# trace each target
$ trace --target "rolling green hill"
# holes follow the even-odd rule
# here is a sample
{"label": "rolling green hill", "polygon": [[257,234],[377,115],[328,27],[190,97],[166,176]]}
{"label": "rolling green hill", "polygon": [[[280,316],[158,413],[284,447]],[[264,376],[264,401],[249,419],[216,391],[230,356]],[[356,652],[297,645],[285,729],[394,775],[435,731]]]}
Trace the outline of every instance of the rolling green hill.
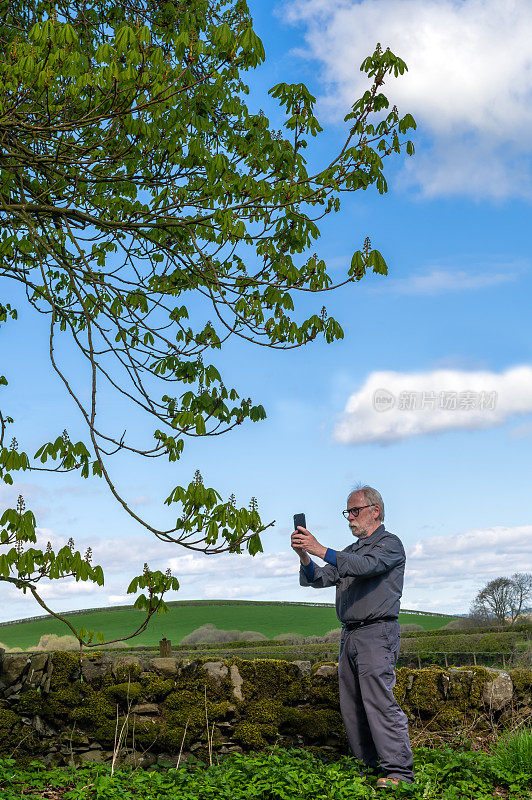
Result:
{"label": "rolling green hill", "polygon": [[[185,635],[207,623],[212,623],[219,629],[258,631],[270,639],[281,633],[292,633],[305,636],[316,635],[322,636],[330,630],[339,626],[334,607],[318,606],[302,603],[214,600],[210,601],[177,601],[169,604],[170,610],[169,614],[153,617],[147,630],[130,642],[132,646],[155,646],[164,635],[177,645]],[[102,631],[107,640],[131,633],[142,622],[143,614],[132,607],[117,607],[78,613],[68,613],[69,619],[75,627]],[[65,635],[71,633],[64,624],[53,618],[41,618],[11,625],[0,625],[0,643],[9,648],[18,647],[26,649],[37,645],[41,636],[45,634]],[[400,623],[416,623],[429,630],[441,627],[449,621],[451,617],[408,613],[400,613]]]}

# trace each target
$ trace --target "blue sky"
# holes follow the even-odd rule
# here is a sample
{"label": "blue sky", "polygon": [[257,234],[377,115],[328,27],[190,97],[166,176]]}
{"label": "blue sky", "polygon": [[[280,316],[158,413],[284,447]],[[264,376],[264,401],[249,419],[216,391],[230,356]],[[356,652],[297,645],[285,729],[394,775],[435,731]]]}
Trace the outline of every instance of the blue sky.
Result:
{"label": "blue sky", "polygon": [[[91,545],[108,578],[102,590],[69,582],[44,592],[55,608],[70,609],[126,602],[125,587],[147,558],[152,567],[173,569],[182,586],[175,599],[218,597],[334,601],[334,590],[315,591],[298,587],[298,559],[288,546],[292,513],[306,511],[308,525],[323,545],[341,549],[350,543],[350,533],[340,513],[351,486],[359,480],[377,487],[384,496],[387,528],[401,537],[408,555],[403,607],[465,613],[476,591],[490,578],[532,569],[532,522],[529,503],[532,400],[530,181],[532,79],[526,69],[532,25],[531,5],[491,0],[368,0],[331,3],[315,0],[269,3],[253,1],[255,29],[266,47],[266,63],[251,78],[250,105],[264,109],[274,128],[283,120],[266,90],[278,82],[305,82],[318,99],[317,112],[324,129],[309,157],[320,165],[341,141],[346,127],[341,119],[363,88],[359,64],[380,40],[408,63],[409,75],[385,85],[385,94],[418,121],[415,158],[398,157],[388,166],[389,194],[358,193],[344,200],[340,213],[325,222],[316,249],[339,277],[367,235],[389,262],[388,277],[371,276],[314,302],[318,311],[323,303],[344,327],[345,339],[332,345],[319,343],[284,354],[232,343],[219,360],[226,381],[265,406],[269,418],[218,439],[189,446],[180,465],[140,464],[124,457],[115,463],[114,476],[139,510],[157,521],[172,521],[162,501],[175,483],[187,483],[198,465],[208,483],[227,496],[234,491],[241,505],[257,495],[263,520],[277,522],[263,537],[263,555],[205,557],[153,540],[116,507],[101,483],[30,474],[18,487],[0,489],[2,505],[21,492],[38,517],[42,539],[60,543],[72,535],[80,547]],[[20,306],[21,319],[0,329],[3,369],[10,381],[3,406],[16,418],[14,434],[29,451],[64,428],[83,437],[81,423],[48,365],[43,323]],[[0,586],[1,620],[39,613],[32,600]],[[382,390],[394,401],[384,412],[374,409],[375,391]],[[84,372],[67,349],[63,356],[81,386]],[[468,391],[477,407],[484,397],[486,408],[466,408]],[[127,425],[142,432],[142,420],[134,417]],[[444,394],[451,408],[433,408]],[[407,394],[415,408],[404,409]]]}

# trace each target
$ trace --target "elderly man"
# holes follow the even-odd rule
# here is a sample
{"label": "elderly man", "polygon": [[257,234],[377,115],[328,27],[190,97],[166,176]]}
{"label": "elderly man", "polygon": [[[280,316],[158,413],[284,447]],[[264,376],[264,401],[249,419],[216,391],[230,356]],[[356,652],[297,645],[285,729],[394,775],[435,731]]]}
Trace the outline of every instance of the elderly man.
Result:
{"label": "elderly man", "polygon": [[[342,625],[338,670],[340,707],[352,754],[372,769],[380,768],[386,776],[377,780],[377,788],[395,787],[400,781],[413,782],[413,758],[409,740],[407,719],[394,697],[395,674],[394,669],[399,654],[400,632],[398,617],[406,557],[401,541],[384,528],[384,504],[379,491],[363,485],[349,495],[344,514],[357,541],[340,551],[325,547],[305,528],[300,527],[292,534],[291,545],[300,558],[300,585],[316,588],[336,586],[336,612]],[[323,567],[316,565],[308,555],[317,556],[327,562]]]}

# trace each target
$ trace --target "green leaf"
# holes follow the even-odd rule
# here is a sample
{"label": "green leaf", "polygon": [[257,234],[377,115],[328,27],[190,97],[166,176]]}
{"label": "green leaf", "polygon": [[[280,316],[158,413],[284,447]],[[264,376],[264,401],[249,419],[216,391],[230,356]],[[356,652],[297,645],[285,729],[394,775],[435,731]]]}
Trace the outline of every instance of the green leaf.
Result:
{"label": "green leaf", "polygon": [[263,552],[262,544],[259,536],[260,535],[256,534],[249,538],[247,545],[248,545],[248,551],[252,556],[259,552]]}

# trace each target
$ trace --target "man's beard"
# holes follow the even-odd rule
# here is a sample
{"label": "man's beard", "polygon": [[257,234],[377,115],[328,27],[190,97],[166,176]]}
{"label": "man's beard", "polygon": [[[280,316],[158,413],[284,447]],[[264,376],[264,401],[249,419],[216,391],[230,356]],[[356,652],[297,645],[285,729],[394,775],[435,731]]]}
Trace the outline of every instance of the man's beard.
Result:
{"label": "man's beard", "polygon": [[357,524],[355,526],[351,524],[349,525],[350,529],[353,535],[359,538],[365,538],[368,534],[368,533],[367,529],[363,528]]}

